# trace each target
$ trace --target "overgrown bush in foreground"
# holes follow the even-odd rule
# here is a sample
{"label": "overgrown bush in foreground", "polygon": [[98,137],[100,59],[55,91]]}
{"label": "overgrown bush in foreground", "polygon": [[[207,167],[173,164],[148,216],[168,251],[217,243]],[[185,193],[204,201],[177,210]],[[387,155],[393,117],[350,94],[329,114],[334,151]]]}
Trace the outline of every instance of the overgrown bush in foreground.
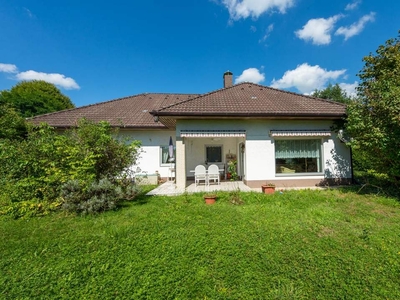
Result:
{"label": "overgrown bush in foreground", "polygon": [[75,212],[85,214],[91,214],[111,210],[116,208],[118,200],[133,198],[137,193],[137,186],[123,184],[123,182],[113,183],[108,178],[103,178],[98,181],[94,181],[87,185],[77,180],[71,180],[64,184],[61,189],[62,205],[61,209],[71,212]]}
{"label": "overgrown bush in foreground", "polygon": [[[76,128],[71,129],[62,134],[57,132],[49,126],[44,124],[37,127],[30,126],[27,138],[22,140],[14,140],[4,139],[0,140],[0,194],[0,213],[11,214],[16,217],[32,214],[45,214],[61,205],[64,200],[60,197],[62,185],[72,180],[78,182],[84,193],[89,193],[91,187],[106,179],[116,188],[125,181],[115,179],[126,171],[128,167],[135,163],[139,153],[139,142],[135,141],[129,145],[113,137],[114,132],[108,123],[104,122],[96,123],[82,119]],[[132,191],[128,192],[132,195]]]}

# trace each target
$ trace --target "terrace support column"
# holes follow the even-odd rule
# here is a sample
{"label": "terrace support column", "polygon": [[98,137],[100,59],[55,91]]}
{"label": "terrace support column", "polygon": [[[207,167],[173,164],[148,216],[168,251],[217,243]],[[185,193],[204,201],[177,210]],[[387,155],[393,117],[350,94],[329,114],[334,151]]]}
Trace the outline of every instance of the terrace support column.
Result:
{"label": "terrace support column", "polygon": [[178,189],[185,189],[186,187],[186,147],[184,142],[184,138],[178,137],[177,136],[176,143],[176,185]]}

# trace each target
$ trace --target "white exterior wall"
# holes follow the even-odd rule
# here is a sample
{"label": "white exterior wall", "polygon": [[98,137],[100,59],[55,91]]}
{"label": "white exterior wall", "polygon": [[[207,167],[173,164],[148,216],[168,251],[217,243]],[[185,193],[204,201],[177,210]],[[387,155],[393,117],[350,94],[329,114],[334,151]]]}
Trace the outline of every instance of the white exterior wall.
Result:
{"label": "white exterior wall", "polygon": [[[246,153],[247,163],[246,168],[247,180],[277,180],[310,179],[339,178],[351,178],[350,156],[350,152],[348,147],[341,143],[334,133],[329,137],[321,137],[322,141],[322,164],[323,174],[319,175],[298,175],[294,173],[280,174],[275,174],[275,148],[274,144],[275,138],[269,136],[270,130],[330,130],[330,126],[332,125],[332,121],[311,121],[289,120],[285,121],[275,120],[264,121],[260,120],[258,121],[250,121],[247,128],[246,143]],[[303,139],[308,139],[311,137],[306,137]]]}
{"label": "white exterior wall", "polygon": [[[314,121],[300,120],[194,120],[178,120],[177,125],[177,135],[182,130],[246,130],[245,146],[245,177],[246,181],[269,180],[317,179],[332,178],[351,178],[350,157],[350,152],[348,147],[341,143],[334,133],[329,137],[321,137],[322,143],[322,173],[317,175],[279,174],[275,173],[275,138],[269,136],[270,130],[330,130],[333,121],[329,121],[318,120]],[[240,138],[223,138],[219,141],[213,141],[207,138],[187,138],[186,150],[187,175],[190,176],[189,170],[193,170],[197,164],[204,164],[204,158],[205,145],[210,144],[223,145],[223,151],[224,155],[230,151],[238,155],[237,145],[244,139]],[[305,137],[306,140],[311,137]]]}
{"label": "white exterior wall", "polygon": [[142,141],[142,152],[137,166],[150,175],[158,171],[162,177],[169,177],[169,165],[161,166],[160,145],[168,146],[170,135],[176,146],[176,135],[180,135],[180,130],[246,130],[246,138],[237,137],[216,139],[206,138],[183,138],[183,144],[185,151],[185,166],[186,176],[194,176],[189,170],[194,170],[196,165],[205,163],[205,145],[223,145],[223,160],[225,164],[225,155],[229,153],[236,154],[239,161],[239,151],[238,146],[240,142],[245,142],[245,159],[244,166],[245,180],[250,181],[286,180],[301,179],[351,178],[350,155],[349,148],[339,141],[334,133],[329,137],[322,137],[322,173],[317,175],[299,175],[295,173],[275,174],[275,139],[269,136],[270,130],[329,130],[333,121],[266,120],[177,120],[176,132],[164,130],[134,131],[120,131],[121,136]]}
{"label": "white exterior wall", "polygon": [[350,149],[336,137],[332,135],[331,139],[325,141],[324,146],[324,158],[325,168],[324,170],[326,178],[351,178],[351,164]]}
{"label": "white exterior wall", "polygon": [[148,174],[154,174],[157,170],[161,177],[166,177],[170,176],[170,164],[166,165],[161,164],[161,152],[160,146],[168,146],[170,136],[172,136],[173,142],[175,146],[176,144],[175,131],[159,130],[150,130],[146,131],[142,130],[120,130],[119,134],[122,138],[126,138],[130,141],[136,140],[140,140],[142,143],[140,158],[135,166],[132,166],[132,171],[139,167],[143,173],[144,172]]}

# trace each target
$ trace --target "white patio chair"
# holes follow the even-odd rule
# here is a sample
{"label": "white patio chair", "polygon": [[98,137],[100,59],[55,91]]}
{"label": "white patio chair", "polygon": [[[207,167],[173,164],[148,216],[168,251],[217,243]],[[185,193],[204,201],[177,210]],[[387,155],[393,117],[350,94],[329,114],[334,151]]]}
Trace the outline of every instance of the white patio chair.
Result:
{"label": "white patio chair", "polygon": [[214,183],[220,184],[220,178],[219,167],[217,165],[213,164],[208,167],[208,183],[209,185],[212,179]]}
{"label": "white patio chair", "polygon": [[199,165],[195,167],[195,188],[201,182],[199,181],[204,181],[206,186],[207,184],[208,186],[208,181],[207,176],[206,169],[203,165]]}

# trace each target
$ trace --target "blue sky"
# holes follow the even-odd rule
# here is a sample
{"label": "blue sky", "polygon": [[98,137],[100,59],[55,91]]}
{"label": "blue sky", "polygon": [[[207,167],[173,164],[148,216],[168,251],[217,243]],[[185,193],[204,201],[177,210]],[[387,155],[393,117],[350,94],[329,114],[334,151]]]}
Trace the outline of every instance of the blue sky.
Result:
{"label": "blue sky", "polygon": [[249,81],[305,94],[324,87],[329,83],[338,83],[351,93],[358,81],[357,74],[363,66],[362,58],[375,50],[388,39],[396,37],[400,28],[400,1],[390,1],[390,5],[381,1],[368,0],[328,1],[306,0],[200,0],[92,1],[0,0],[0,90],[9,89],[21,80],[42,79],[56,84],[76,105],[80,106],[146,92],[193,93],[203,93],[222,88],[222,74],[229,69],[233,73],[235,82]]}

